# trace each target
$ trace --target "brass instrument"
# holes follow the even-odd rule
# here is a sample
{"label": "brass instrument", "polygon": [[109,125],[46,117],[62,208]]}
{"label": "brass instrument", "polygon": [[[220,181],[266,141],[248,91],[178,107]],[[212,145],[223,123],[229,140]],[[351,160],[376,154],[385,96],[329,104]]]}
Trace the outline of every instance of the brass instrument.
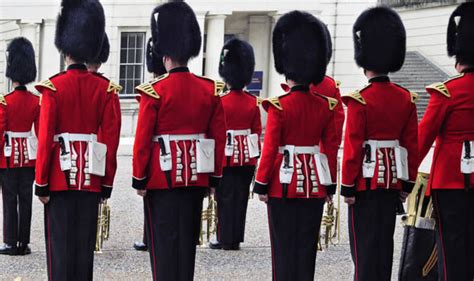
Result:
{"label": "brass instrument", "polygon": [[217,210],[217,203],[215,200],[213,195],[208,195],[208,204],[206,208],[202,210],[201,225],[200,236],[199,241],[199,245],[203,245],[205,242],[209,242],[212,235],[217,234],[217,225],[218,221]]}
{"label": "brass instrument", "polygon": [[340,239],[340,208],[341,204],[340,187],[340,166],[338,165],[337,191],[335,195],[337,199],[337,207],[335,206],[334,201],[325,204],[325,212],[322,218],[321,222],[320,231],[317,242],[317,247],[318,251],[322,251],[324,244],[325,249],[329,249],[329,245],[335,246],[339,243]]}
{"label": "brass instrument", "polygon": [[102,250],[103,242],[108,240],[109,239],[110,227],[110,216],[111,210],[107,203],[107,200],[103,200],[99,205],[98,209],[97,230],[96,241],[95,252],[98,253],[102,253]]}

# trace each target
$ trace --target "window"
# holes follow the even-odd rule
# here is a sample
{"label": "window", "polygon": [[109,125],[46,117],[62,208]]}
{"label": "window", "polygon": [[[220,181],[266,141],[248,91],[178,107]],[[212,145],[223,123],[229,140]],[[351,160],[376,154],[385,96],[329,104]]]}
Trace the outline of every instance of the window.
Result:
{"label": "window", "polygon": [[145,45],[145,32],[122,32],[121,35],[120,60],[120,83],[123,87],[121,94],[126,95],[130,95],[135,93],[135,87],[142,83],[144,79],[144,63],[145,57],[144,53]]}

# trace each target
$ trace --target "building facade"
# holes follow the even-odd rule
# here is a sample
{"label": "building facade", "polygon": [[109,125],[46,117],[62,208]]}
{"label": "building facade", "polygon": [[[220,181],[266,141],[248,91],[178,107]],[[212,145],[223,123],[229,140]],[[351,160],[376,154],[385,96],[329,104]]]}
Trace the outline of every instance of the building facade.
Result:
{"label": "building facade", "polygon": [[[327,73],[342,82],[341,91],[346,93],[364,85],[365,79],[361,69],[356,66],[353,59],[352,26],[357,16],[365,9],[381,2],[397,7],[407,28],[409,50],[419,52],[446,73],[453,74],[453,60],[447,58],[445,33],[449,15],[455,7],[456,0],[427,1],[413,0],[389,0],[385,1],[367,0],[262,0],[187,0],[195,11],[203,34],[203,44],[200,55],[189,63],[192,72],[219,80],[218,69],[220,51],[226,39],[234,36],[247,41],[254,47],[256,59],[256,82],[252,90],[264,98],[283,94],[280,85],[285,79],[274,71],[271,43],[272,29],[277,19],[284,13],[295,9],[304,10],[315,15],[327,24],[333,38],[334,54]],[[123,123],[122,136],[134,136],[138,107],[134,98],[134,87],[152,77],[146,72],[144,50],[147,39],[151,36],[149,28],[151,11],[161,1],[141,0],[102,0],[106,16],[107,31],[111,47],[109,60],[101,69],[105,76],[120,83],[125,88],[120,94],[122,107]],[[64,69],[63,59],[54,46],[55,22],[60,0],[0,0],[0,92],[9,92],[11,84],[5,76],[5,57],[4,52],[9,41],[17,36],[23,36],[32,41],[36,51],[38,67],[38,80],[43,80]]]}

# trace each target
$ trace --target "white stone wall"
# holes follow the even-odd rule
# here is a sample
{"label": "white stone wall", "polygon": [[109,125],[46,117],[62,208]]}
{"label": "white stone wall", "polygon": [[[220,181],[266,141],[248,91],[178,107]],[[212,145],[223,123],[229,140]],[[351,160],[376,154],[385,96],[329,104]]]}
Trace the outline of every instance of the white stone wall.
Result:
{"label": "white stone wall", "polygon": [[403,9],[399,10],[402,19],[406,27],[408,40],[407,41],[408,50],[418,51],[436,65],[449,74],[454,74],[455,72],[454,65],[455,61],[447,56],[446,35],[447,27],[450,15],[456,6],[454,5],[448,5],[450,6],[435,7],[420,9]]}

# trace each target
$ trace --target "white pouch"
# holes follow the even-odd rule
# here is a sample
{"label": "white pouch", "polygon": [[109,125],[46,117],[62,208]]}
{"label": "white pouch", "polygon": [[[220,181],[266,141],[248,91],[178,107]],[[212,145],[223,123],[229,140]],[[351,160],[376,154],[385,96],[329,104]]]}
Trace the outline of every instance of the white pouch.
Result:
{"label": "white pouch", "polygon": [[197,173],[213,173],[215,170],[215,140],[211,139],[200,139],[196,141],[196,155]]}
{"label": "white pouch", "polygon": [[247,136],[247,141],[249,152],[249,157],[251,158],[255,158],[260,156],[259,139],[259,138],[258,134],[251,134]]}
{"label": "white pouch", "polygon": [[225,156],[229,156],[227,157],[233,156],[234,152],[234,131],[232,130],[228,130],[226,133],[226,141],[225,152]]}
{"label": "white pouch", "polygon": [[67,171],[71,170],[72,164],[71,154],[70,143],[69,135],[68,133],[64,133],[59,136],[58,141],[60,146],[59,159],[60,163],[61,171]]}
{"label": "white pouch", "polygon": [[319,179],[319,183],[326,186],[331,185],[333,184],[330,171],[328,160],[326,155],[322,153],[316,153],[314,157],[315,159],[317,171]]}
{"label": "white pouch", "polygon": [[[364,144],[364,158],[362,166],[363,177],[366,178],[373,178],[375,173],[376,163],[377,163],[376,154],[377,147],[376,143],[369,143],[371,142]],[[366,144],[370,146],[370,161],[368,158],[367,152],[365,148]]]}
{"label": "white pouch", "polygon": [[[12,153],[12,140],[9,134],[7,132],[4,136],[5,138],[4,155],[6,157],[11,157]],[[8,144],[8,145],[5,144],[9,143]]]}
{"label": "white pouch", "polygon": [[461,173],[466,174],[472,174],[474,171],[474,154],[473,147],[473,143],[471,140],[469,143],[471,155],[470,154],[470,158],[465,158],[466,154],[466,147],[464,142],[462,146],[461,165]]}
{"label": "white pouch", "polygon": [[[170,145],[170,139],[169,135],[163,135],[159,137],[163,140],[159,141],[160,147],[160,155],[159,159],[160,163],[160,167],[162,171],[171,171],[172,169],[172,157]],[[164,151],[165,149],[166,153],[163,153],[163,147],[161,146],[164,146]]]}
{"label": "white pouch", "polygon": [[399,146],[394,148],[395,156],[396,168],[397,174],[397,178],[404,181],[408,181],[409,179],[408,158],[408,152],[406,148]]}
{"label": "white pouch", "polygon": [[280,183],[283,184],[289,184],[291,183],[294,171],[294,156],[295,146],[289,145],[288,145],[284,147],[284,152],[288,150],[288,161],[289,162],[285,163],[285,153],[283,153],[283,159],[280,168]]}
{"label": "white pouch", "polygon": [[38,144],[38,140],[36,136],[31,136],[27,138],[27,148],[28,156],[29,160],[36,160],[37,150]]}
{"label": "white pouch", "polygon": [[105,176],[106,162],[107,147],[106,144],[101,143],[94,141],[89,141],[88,144],[89,167],[89,173],[93,175],[100,176]]}

